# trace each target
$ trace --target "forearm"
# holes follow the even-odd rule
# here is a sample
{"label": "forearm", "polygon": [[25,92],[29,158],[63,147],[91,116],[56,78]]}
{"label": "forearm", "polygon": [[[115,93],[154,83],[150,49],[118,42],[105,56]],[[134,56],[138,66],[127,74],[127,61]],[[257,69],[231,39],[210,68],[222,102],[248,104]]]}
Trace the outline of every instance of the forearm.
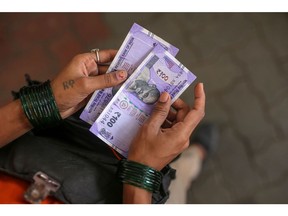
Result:
{"label": "forearm", "polygon": [[18,99],[0,108],[0,118],[2,122],[1,121],[0,130],[0,147],[2,147],[12,141],[24,134],[33,128],[32,126],[25,115],[22,108],[20,100]]}
{"label": "forearm", "polygon": [[152,193],[144,189],[127,184],[123,184],[123,203],[128,204],[151,204],[152,200]]}

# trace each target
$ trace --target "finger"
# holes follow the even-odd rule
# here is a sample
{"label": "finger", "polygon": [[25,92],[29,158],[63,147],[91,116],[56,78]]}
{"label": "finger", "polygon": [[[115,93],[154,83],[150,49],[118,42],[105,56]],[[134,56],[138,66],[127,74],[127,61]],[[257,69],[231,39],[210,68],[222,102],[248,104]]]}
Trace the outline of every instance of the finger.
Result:
{"label": "finger", "polygon": [[98,65],[98,70],[99,72],[97,73],[101,74],[105,74],[107,71],[109,67],[110,66]]}
{"label": "finger", "polygon": [[204,87],[203,83],[199,83],[195,86],[194,93],[194,103],[193,110],[194,110],[201,113],[201,111],[204,115],[205,107],[205,98],[206,100],[205,96]]}
{"label": "finger", "polygon": [[199,123],[201,121],[205,114],[205,95],[203,83],[199,83],[195,86],[194,93],[194,105],[192,109],[186,116],[183,121],[183,127],[181,131],[182,131],[188,135],[190,135],[195,128]]}
{"label": "finger", "polygon": [[91,71],[89,75],[91,75],[95,76],[99,74],[105,74],[107,71],[109,67],[109,65],[97,65],[96,70],[95,71]]}
{"label": "finger", "polygon": [[173,125],[173,123],[167,119],[166,118],[164,122],[161,126],[162,129],[168,128],[171,128]]}
{"label": "finger", "polygon": [[171,122],[175,121],[177,116],[177,114],[174,110],[170,109],[168,114],[167,119],[168,120]]}
{"label": "finger", "polygon": [[100,59],[99,63],[107,63],[112,62],[118,51],[119,50],[108,49],[110,50],[100,50],[99,53],[99,57]]}
{"label": "finger", "polygon": [[175,117],[176,122],[178,122],[183,121],[185,117],[189,111],[190,109],[188,105],[182,100],[181,99],[177,99],[172,105],[173,108],[177,111],[176,114],[176,119]]}
{"label": "finger", "polygon": [[127,77],[127,72],[125,71],[117,71],[109,73],[108,73],[92,77],[83,77],[82,80],[83,83],[79,83],[80,87],[84,88],[84,92],[87,94],[89,94],[94,91],[97,90],[101,89],[115,86],[123,82]]}
{"label": "finger", "polygon": [[99,73],[97,65],[95,70],[90,70],[88,73],[89,76],[97,76]]}
{"label": "finger", "polygon": [[[106,63],[112,62],[112,61],[116,55],[118,51],[119,50],[108,49],[110,50],[101,50],[97,53],[99,53],[99,62],[98,60],[97,64]],[[97,59],[97,58],[95,53],[90,53],[96,63]]]}
{"label": "finger", "polygon": [[185,109],[189,109],[189,107],[182,99],[178,98],[172,105],[172,107],[176,110]]}
{"label": "finger", "polygon": [[[98,60],[96,54],[94,53],[88,53],[89,57],[89,60],[85,61],[85,64],[89,75],[93,75],[104,74],[108,70],[109,66],[110,65],[105,63],[111,63],[117,53],[117,50],[113,50],[111,49],[109,50],[101,50],[98,52],[99,56],[99,61],[96,60]],[[90,60],[93,59],[93,61]]]}
{"label": "finger", "polygon": [[151,129],[157,133],[158,133],[159,130],[161,126],[164,122],[169,112],[170,108],[170,104],[171,100],[170,96],[167,92],[163,92],[165,93],[162,93],[157,103],[156,104],[150,117],[147,121],[146,123],[148,124]]}

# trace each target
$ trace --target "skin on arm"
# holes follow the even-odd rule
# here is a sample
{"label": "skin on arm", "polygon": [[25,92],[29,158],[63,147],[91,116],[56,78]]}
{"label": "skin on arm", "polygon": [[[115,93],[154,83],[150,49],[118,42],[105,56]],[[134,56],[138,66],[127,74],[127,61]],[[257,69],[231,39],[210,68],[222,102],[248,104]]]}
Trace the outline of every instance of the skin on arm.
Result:
{"label": "skin on arm", "polygon": [[[194,92],[195,97],[194,102],[194,107],[191,109],[187,109],[187,105],[182,101],[177,101],[172,105],[176,109],[176,113],[170,112],[169,114],[171,98],[168,93],[163,93],[155,107],[153,113],[140,130],[134,139],[129,150],[128,160],[138,162],[158,170],[159,171],[172,161],[175,157],[189,147],[189,137],[195,128],[205,115],[205,95],[203,85],[202,83],[198,83],[195,87]],[[124,188],[123,199],[124,203],[151,203],[152,197],[152,193],[140,188],[138,188],[132,185],[124,184]],[[169,128],[163,128],[161,127],[165,121],[166,117],[173,125]]]}
{"label": "skin on arm", "polygon": [[[51,82],[52,90],[62,119],[66,118],[74,113],[84,106],[88,101],[89,97],[95,90],[115,86],[123,82],[127,77],[127,71],[118,71],[105,74],[109,66],[100,65],[95,62],[96,58],[95,53],[86,53],[75,56],[71,61]],[[0,128],[0,148],[24,134],[33,128],[23,111],[20,100],[18,99],[0,108],[0,117],[2,121]],[[100,63],[108,63],[113,60],[118,50],[100,50],[99,54],[101,61]]]}
{"label": "skin on arm", "polygon": [[18,99],[0,108],[0,119],[2,120],[2,124],[0,126],[0,147],[1,147],[19,137],[27,132],[33,128],[23,111],[20,100]]}

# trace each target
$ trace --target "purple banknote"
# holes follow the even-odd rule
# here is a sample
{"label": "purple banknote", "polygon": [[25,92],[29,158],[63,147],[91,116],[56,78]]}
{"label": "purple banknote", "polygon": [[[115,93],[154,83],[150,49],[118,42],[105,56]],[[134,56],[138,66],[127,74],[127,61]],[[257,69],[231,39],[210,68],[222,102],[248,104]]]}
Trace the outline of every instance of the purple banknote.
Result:
{"label": "purple banknote", "polygon": [[127,157],[128,151],[132,140],[141,126],[147,119],[150,115],[157,100],[162,92],[167,91],[171,96],[172,104],[197,77],[185,67],[160,45],[157,45],[143,61],[135,71],[121,87],[89,130],[124,156]]}
{"label": "purple banknote", "polygon": [[[107,73],[117,70],[126,70],[130,76],[134,71],[151,51],[152,51],[155,46],[159,44],[162,46],[170,53],[174,56],[178,53],[179,49],[170,44],[147,30],[135,23],[130,30],[113,61],[107,71]],[[94,93],[86,106],[80,116],[81,119],[92,125],[110,101],[115,93],[121,86],[120,84],[116,89],[108,88],[96,91]]]}

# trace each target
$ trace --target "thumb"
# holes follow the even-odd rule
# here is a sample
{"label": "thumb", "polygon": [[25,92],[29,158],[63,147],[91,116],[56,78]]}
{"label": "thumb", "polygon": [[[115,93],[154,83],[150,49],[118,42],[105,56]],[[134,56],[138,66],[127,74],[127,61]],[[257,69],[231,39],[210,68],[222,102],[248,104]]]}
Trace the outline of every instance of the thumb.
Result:
{"label": "thumb", "polygon": [[85,78],[85,89],[86,93],[90,94],[96,90],[115,86],[123,82],[127,77],[127,72],[125,71],[114,71],[116,72],[112,72],[96,76],[86,77]]}
{"label": "thumb", "polygon": [[147,121],[148,124],[152,127],[154,127],[157,132],[159,132],[158,131],[165,120],[166,119],[170,109],[171,100],[170,96],[167,92],[163,92],[160,97],[157,103],[154,108],[152,113],[150,117]]}

